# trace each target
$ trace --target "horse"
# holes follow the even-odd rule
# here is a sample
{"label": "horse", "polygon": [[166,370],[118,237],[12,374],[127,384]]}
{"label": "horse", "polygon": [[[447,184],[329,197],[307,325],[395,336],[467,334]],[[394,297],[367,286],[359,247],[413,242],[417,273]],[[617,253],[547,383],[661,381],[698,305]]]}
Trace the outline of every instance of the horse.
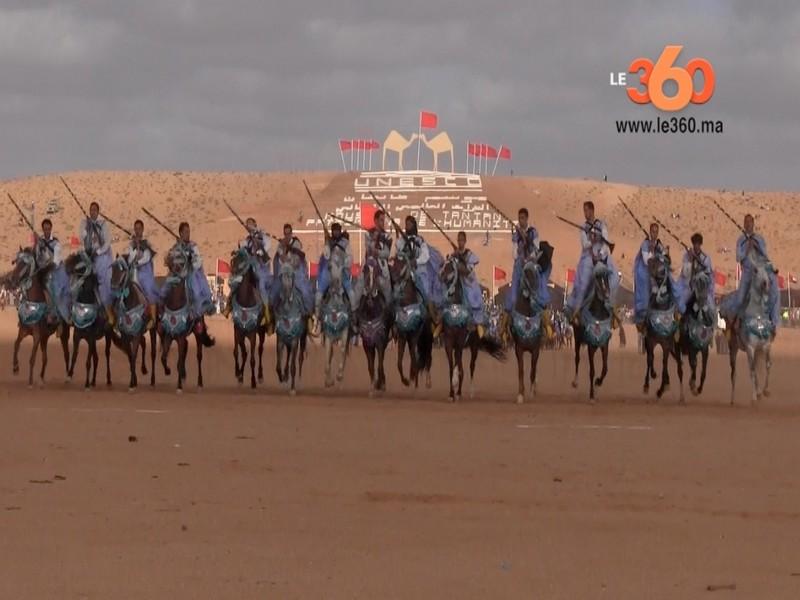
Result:
{"label": "horse", "polygon": [[343,286],[343,266],[340,253],[333,252],[328,263],[328,268],[330,272],[330,283],[320,306],[321,328],[326,357],[325,368],[325,386],[330,387],[334,385],[334,380],[331,374],[334,349],[337,344],[340,348],[341,356],[336,376],[336,382],[342,382],[350,345],[350,304]]}
{"label": "horse", "polygon": [[[716,313],[713,305],[709,306],[708,299],[708,293],[711,282],[711,274],[704,269],[695,269],[692,274],[689,281],[689,286],[691,292],[685,313],[680,323],[678,344],[680,355],[684,354],[688,356],[691,373],[689,384],[692,394],[696,396],[702,393],[703,388],[706,377],[709,354],[709,348],[714,336],[714,328]],[[698,352],[701,356],[702,362],[699,387],[696,383],[697,359]]]}
{"label": "horse", "polygon": [[[577,316],[577,321],[574,325],[575,374],[571,387],[577,388],[581,346],[586,344],[589,363],[590,403],[595,403],[595,387],[601,387],[608,372],[608,347],[612,334],[612,309],[610,305],[610,291],[609,278],[610,272],[605,262],[599,261],[594,264],[587,296],[581,306]],[[601,350],[602,360],[602,369],[599,377],[595,378],[594,355],[599,348]]]}
{"label": "horse", "polygon": [[[133,269],[128,261],[128,256],[118,256],[112,264],[111,287],[112,295],[115,300],[115,310],[119,331],[128,356],[131,375],[129,386],[129,391],[134,391],[138,385],[136,370],[137,358],[140,346],[142,351],[141,371],[144,376],[148,374],[146,363],[147,335],[145,314],[148,306],[148,302],[140,286],[136,283]],[[155,386],[156,337],[157,333],[155,329],[151,329],[149,333],[151,349],[150,385]]]}
{"label": "horse", "polygon": [[[280,382],[288,385],[290,395],[294,396],[296,392],[296,375],[301,378],[308,332],[302,297],[295,287],[294,283],[295,273],[293,267],[289,264],[282,264],[280,268],[279,297],[274,311],[276,338],[276,371]],[[285,366],[282,367],[283,350],[287,351]],[[298,367],[298,353],[299,355],[299,370]]]}
{"label": "horse", "polygon": [[161,363],[167,376],[171,373],[167,363],[169,351],[172,341],[175,341],[178,347],[178,356],[177,363],[178,379],[176,393],[181,394],[183,390],[183,382],[186,378],[186,358],[188,351],[188,336],[193,332],[196,343],[198,372],[197,385],[198,389],[203,389],[203,375],[202,370],[203,348],[213,346],[214,342],[205,330],[199,332],[195,326],[201,321],[202,316],[190,315],[190,289],[188,284],[190,261],[186,253],[176,247],[166,254],[165,261],[169,273],[162,291],[163,306],[159,322],[159,333],[161,337]]}
{"label": "horse", "polygon": [[[402,256],[397,256],[390,266],[394,299],[394,320],[398,344],[397,364],[402,384],[408,387],[413,379],[416,389],[418,385],[419,373],[423,370],[427,370],[426,387],[431,388],[430,367],[432,358],[433,338],[430,321],[422,297],[415,284],[411,264]],[[404,375],[403,362],[406,344],[408,345],[411,364],[408,378]]]}
{"label": "horse", "polygon": [[504,361],[505,355],[501,345],[490,338],[480,338],[471,322],[471,308],[468,304],[464,287],[461,259],[452,255],[445,262],[439,277],[445,286],[444,301],[442,313],[443,336],[445,350],[448,361],[450,377],[449,399],[453,402],[459,401],[461,397],[464,374],[462,355],[464,348],[469,347],[471,353],[470,360],[470,397],[474,396],[473,382],[476,363],[479,350],[483,350],[497,360]]}
{"label": "horse", "polygon": [[[365,263],[361,275],[363,286],[363,292],[357,309],[358,325],[358,330],[367,360],[371,384],[369,394],[371,398],[375,392],[386,391],[386,380],[384,368],[385,351],[388,345],[392,314],[380,286],[381,269],[376,260],[370,256]],[[375,363],[376,357],[378,362],[376,375]]]}
{"label": "horse", "polygon": [[[247,358],[247,351],[245,342],[249,341],[250,349],[251,390],[256,388],[255,362],[257,337],[263,328],[260,324],[263,307],[263,301],[259,296],[259,289],[255,262],[258,258],[251,256],[247,249],[241,248],[232,253],[231,268],[232,276],[240,280],[231,299],[234,330],[234,346],[233,350],[235,365],[235,376],[239,384],[243,383],[245,365]],[[261,368],[261,354],[263,350],[263,334],[260,338],[259,365],[259,381],[263,381],[263,372]],[[240,350],[242,354],[242,361],[240,366],[239,357]]]}
{"label": "horse", "polygon": [[85,389],[89,390],[96,386],[96,379],[99,360],[97,349],[97,340],[105,339],[106,385],[111,386],[110,356],[112,343],[126,352],[126,350],[119,335],[115,333],[107,320],[104,308],[99,299],[97,275],[94,271],[91,258],[85,251],[80,251],[66,258],[65,265],[69,277],[73,297],[71,316],[73,327],[73,346],[68,376],[72,378],[81,340],[85,340],[87,344],[86,374]]}
{"label": "horse", "polygon": [[61,343],[67,375],[69,377],[69,351],[68,347],[69,327],[58,315],[55,320],[48,318],[47,298],[45,293],[48,271],[39,269],[36,263],[35,254],[31,248],[20,248],[13,263],[13,270],[2,278],[3,286],[7,283],[22,292],[22,298],[17,308],[19,320],[18,325],[18,334],[14,344],[13,361],[13,374],[19,374],[19,363],[18,354],[21,342],[26,336],[32,336],[33,340],[32,352],[29,361],[29,371],[28,386],[33,387],[33,376],[37,353],[40,348],[42,353],[42,365],[40,373],[40,383],[44,383],[47,361],[47,343],[50,336],[56,334]]}
{"label": "horse", "polygon": [[538,361],[541,349],[542,335],[544,329],[543,316],[544,307],[538,300],[541,275],[541,269],[538,263],[539,256],[533,252],[525,261],[522,267],[517,296],[509,320],[509,329],[514,345],[518,369],[518,388],[517,403],[523,404],[526,394],[524,379],[524,360],[526,351],[531,354],[530,373],[530,387],[527,393],[528,400],[532,400],[536,393],[537,371]]}
{"label": "horse", "polygon": [[[729,340],[729,349],[731,373],[731,391],[730,404],[734,404],[736,365],[736,356],[739,349],[744,350],[747,354],[751,380],[753,386],[751,404],[756,405],[762,398],[771,395],[768,388],[771,365],[771,344],[776,332],[775,325],[770,319],[768,300],[772,283],[769,270],[771,268],[765,260],[755,259],[753,263],[753,273],[749,288],[746,292],[744,312],[731,333]],[[759,356],[763,357],[765,365],[765,377],[763,389],[758,387],[757,363]]]}
{"label": "horse", "polygon": [[674,355],[677,365],[677,371],[680,384],[680,403],[684,403],[683,382],[683,372],[680,348],[676,341],[676,333],[678,329],[678,322],[675,317],[676,307],[676,300],[670,273],[670,258],[664,254],[657,254],[648,262],[648,268],[651,286],[648,309],[644,324],[644,343],[646,355],[646,369],[643,390],[646,395],[649,391],[650,381],[658,376],[654,368],[655,347],[660,346],[662,350],[662,370],[661,383],[657,391],[657,398],[661,398],[663,394],[669,387],[669,358]]}

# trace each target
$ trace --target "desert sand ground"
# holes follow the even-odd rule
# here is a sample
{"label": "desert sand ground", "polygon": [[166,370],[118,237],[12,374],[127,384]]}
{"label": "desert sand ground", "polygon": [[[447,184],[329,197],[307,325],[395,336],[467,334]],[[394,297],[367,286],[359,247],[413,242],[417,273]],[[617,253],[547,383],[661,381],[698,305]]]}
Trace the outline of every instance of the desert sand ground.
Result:
{"label": "desert sand ground", "polygon": [[[190,353],[188,391],[179,397],[159,369],[157,387],[127,394],[127,364],[117,350],[113,354],[114,387],[84,392],[80,384],[63,384],[63,364],[51,344],[49,378],[43,389],[28,390],[23,377],[11,375],[10,348],[16,326],[14,313],[0,313],[0,464],[1,598],[632,598],[742,597],[779,599],[800,597],[800,481],[797,476],[800,415],[796,400],[797,331],[781,331],[775,349],[771,397],[752,409],[742,356],[736,407],[728,405],[727,357],[712,355],[706,393],[679,407],[673,367],[673,388],[659,404],[641,394],[644,359],[630,348],[612,350],[610,375],[595,406],[587,405],[585,360],[577,392],[571,389],[572,353],[544,352],[540,363],[539,394],[534,402],[516,406],[516,365],[480,357],[474,398],[447,404],[446,368],[442,351],[436,351],[432,390],[402,390],[389,353],[388,392],[381,399],[366,398],[365,360],[359,347],[352,353],[343,389],[324,389],[320,347],[311,345],[299,395],[291,398],[275,382],[272,348],[267,348],[266,384],[255,393],[233,384],[230,323],[215,317],[210,324],[219,344],[205,353],[206,388],[199,394],[194,387],[195,367]],[[26,362],[30,344],[23,344],[22,363]]]}

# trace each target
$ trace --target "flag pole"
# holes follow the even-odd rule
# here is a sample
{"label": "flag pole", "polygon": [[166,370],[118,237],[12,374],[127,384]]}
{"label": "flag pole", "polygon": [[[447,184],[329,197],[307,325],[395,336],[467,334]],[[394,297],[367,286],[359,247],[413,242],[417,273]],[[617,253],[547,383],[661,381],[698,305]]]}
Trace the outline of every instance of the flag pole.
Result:
{"label": "flag pole", "polygon": [[477,174],[480,175],[481,173],[481,168],[483,160],[483,145],[484,147],[483,143],[479,144],[478,153],[478,163]]}
{"label": "flag pole", "polygon": [[372,171],[372,165],[373,149],[372,140],[370,140],[370,147],[369,166],[369,170]]}
{"label": "flag pole", "polygon": [[417,139],[418,143],[417,166],[417,171],[419,171],[420,165],[421,139],[421,125],[422,113],[420,112],[418,120],[418,137]]}
{"label": "flag pole", "polygon": [[340,154],[343,166],[343,171],[346,172],[346,166],[342,148],[342,140],[339,140],[339,142]]}
{"label": "flag pole", "polygon": [[492,176],[494,176],[500,157],[503,147],[502,143],[499,148],[496,160],[492,172]]}
{"label": "flag pole", "polygon": [[495,289],[496,269],[496,265],[492,264],[492,272],[491,276],[492,282],[492,293],[491,297],[492,301],[494,301],[495,293]]}
{"label": "flag pole", "polygon": [[350,159],[350,171],[353,171],[353,141],[351,137],[350,144],[351,142]]}
{"label": "flag pole", "polygon": [[467,140],[466,151],[466,165],[465,172],[467,172],[469,167],[469,140]]}

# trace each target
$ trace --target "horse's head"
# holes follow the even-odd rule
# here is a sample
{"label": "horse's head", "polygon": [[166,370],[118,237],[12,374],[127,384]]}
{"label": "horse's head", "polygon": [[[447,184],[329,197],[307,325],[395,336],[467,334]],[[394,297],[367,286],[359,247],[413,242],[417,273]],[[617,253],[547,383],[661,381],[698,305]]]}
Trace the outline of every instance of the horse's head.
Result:
{"label": "horse's head", "polygon": [[647,266],[651,279],[659,285],[663,284],[667,279],[669,275],[671,266],[670,260],[667,255],[660,253],[656,253],[650,260]]}
{"label": "horse's head", "polygon": [[605,262],[599,261],[594,264],[592,275],[594,296],[603,303],[607,303],[610,297],[610,270]]}
{"label": "horse's head", "polygon": [[751,284],[751,293],[766,304],[772,283],[771,278],[772,270],[772,266],[764,260],[755,260],[753,263],[753,276]]}
{"label": "horse's head", "polygon": [[290,263],[283,263],[280,268],[280,276],[281,288],[284,298],[290,297],[294,287],[295,272]]}
{"label": "horse's head", "polygon": [[706,305],[708,297],[708,293],[711,283],[711,276],[706,269],[701,268],[696,270],[692,275],[689,284],[695,299],[696,304],[700,307],[704,307]]}
{"label": "horse's head", "polygon": [[119,296],[128,286],[130,274],[130,266],[126,255],[116,257],[111,266],[111,279],[110,284],[112,292],[115,296]]}
{"label": "horse's head", "polygon": [[440,278],[445,287],[445,297],[450,303],[459,304],[462,302],[462,288],[461,275],[459,269],[461,260],[453,254],[445,262],[440,273]]}
{"label": "horse's head", "polygon": [[250,272],[251,275],[255,276],[255,270],[254,259],[247,250],[246,248],[238,248],[231,253],[231,273],[232,277],[238,277],[243,278]]}
{"label": "horse's head", "polygon": [[189,257],[186,252],[177,246],[169,251],[164,258],[164,262],[170,274],[181,279],[185,279],[188,277],[190,265],[189,262]]}
{"label": "horse's head", "polygon": [[528,256],[523,264],[520,290],[522,294],[532,302],[537,298],[539,289],[541,276],[541,269],[538,262],[539,256],[538,252],[533,252]]}
{"label": "horse's head", "polygon": [[9,276],[10,283],[15,287],[19,286],[21,282],[32,279],[36,273],[37,269],[35,254],[31,248],[24,248],[20,247],[15,259],[12,261],[13,269]]}

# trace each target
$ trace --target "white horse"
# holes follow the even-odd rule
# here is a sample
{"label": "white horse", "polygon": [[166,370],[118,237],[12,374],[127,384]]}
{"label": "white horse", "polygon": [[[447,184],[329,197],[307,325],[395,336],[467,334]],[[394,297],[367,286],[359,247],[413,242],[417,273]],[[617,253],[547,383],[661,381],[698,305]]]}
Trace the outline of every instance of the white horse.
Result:
{"label": "white horse", "polygon": [[[734,405],[736,356],[739,349],[744,350],[747,354],[751,380],[753,387],[751,404],[755,405],[764,397],[770,396],[768,386],[771,364],[770,350],[775,334],[775,325],[771,322],[768,301],[772,284],[769,270],[770,266],[764,261],[754,260],[752,278],[749,288],[746,292],[744,312],[738,323],[736,330],[732,331],[729,342],[731,374],[731,405]],[[765,376],[763,388],[759,388],[757,369],[759,356],[763,356],[765,365]]]}
{"label": "white horse", "polygon": [[332,374],[332,367],[334,348],[338,345],[341,351],[341,357],[336,376],[336,382],[341,383],[343,380],[347,357],[349,353],[350,327],[350,302],[346,297],[342,279],[344,267],[340,252],[333,252],[328,263],[330,278],[330,283],[322,302],[320,313],[321,317],[321,328],[323,336],[326,360],[325,367],[325,383],[326,387],[334,386],[334,380]]}

